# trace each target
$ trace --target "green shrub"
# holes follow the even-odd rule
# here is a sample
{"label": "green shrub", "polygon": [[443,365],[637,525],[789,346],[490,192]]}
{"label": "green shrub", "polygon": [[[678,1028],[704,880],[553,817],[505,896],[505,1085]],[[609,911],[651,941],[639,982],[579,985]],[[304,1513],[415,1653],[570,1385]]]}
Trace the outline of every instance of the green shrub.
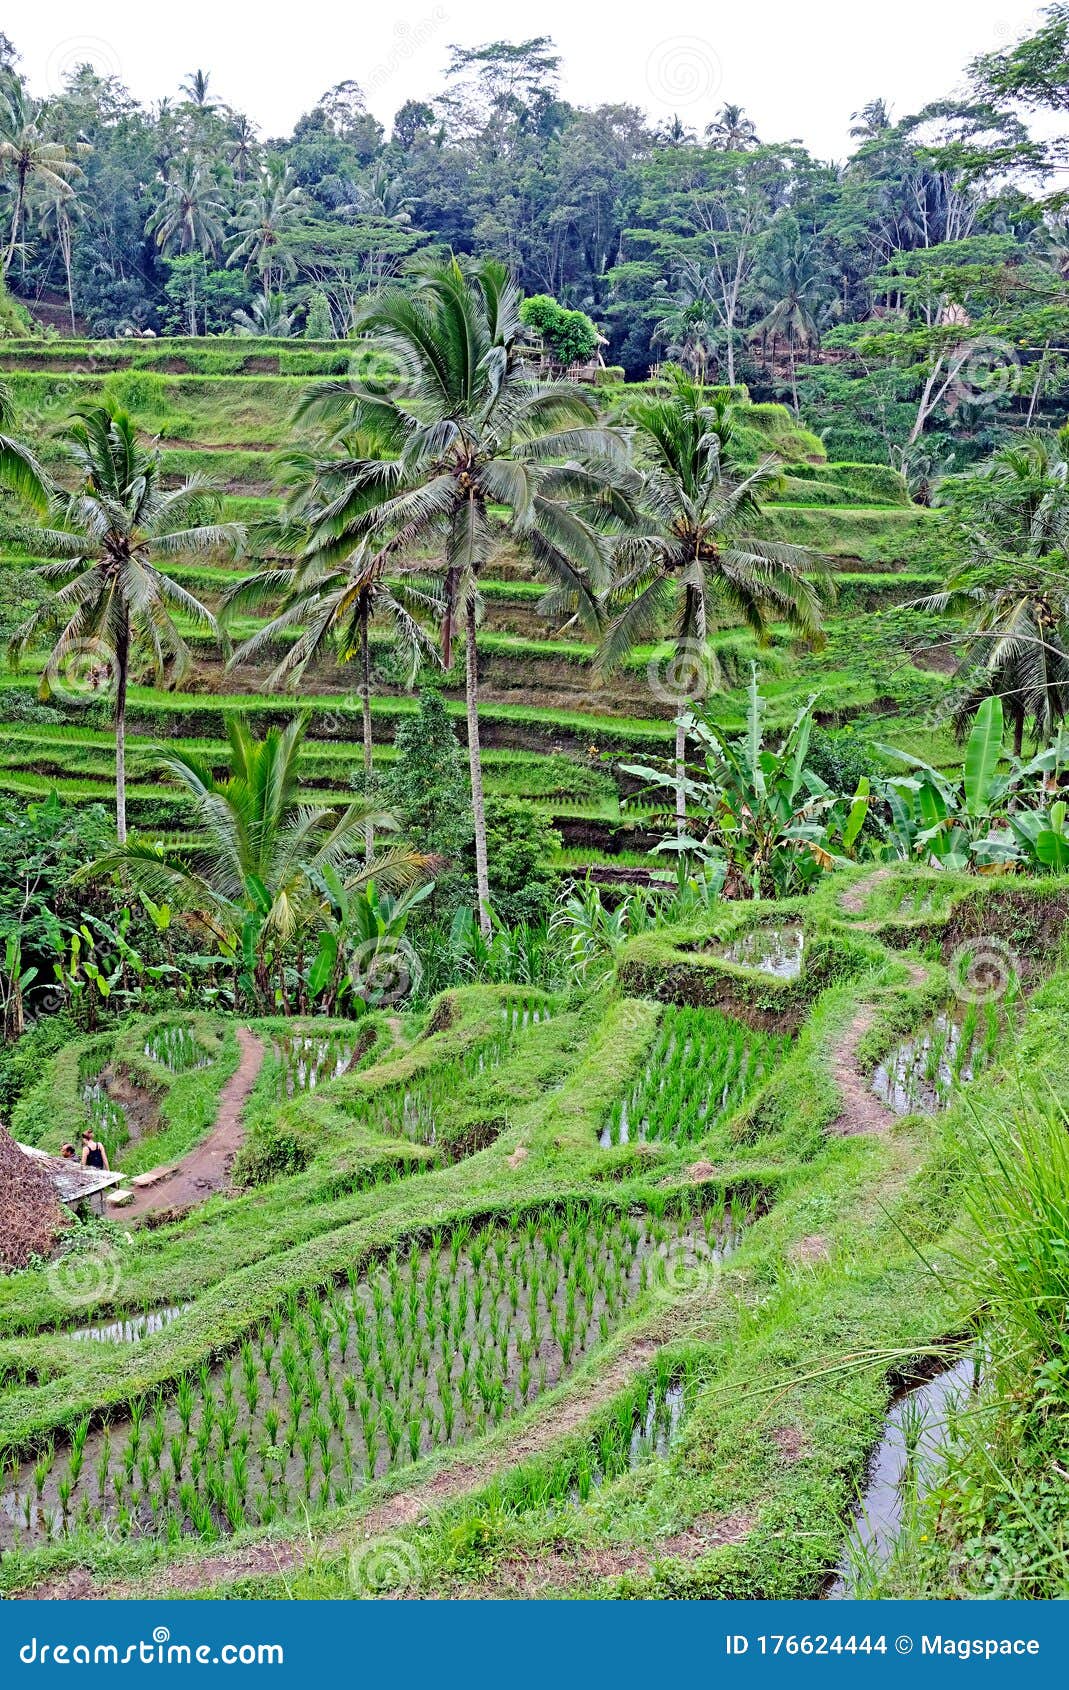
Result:
{"label": "green shrub", "polygon": [[303,1172],[311,1163],[314,1153],[314,1143],[308,1135],[292,1128],[267,1126],[251,1135],[236,1156],[232,1170],[232,1179],[236,1186],[258,1186],[277,1178]]}

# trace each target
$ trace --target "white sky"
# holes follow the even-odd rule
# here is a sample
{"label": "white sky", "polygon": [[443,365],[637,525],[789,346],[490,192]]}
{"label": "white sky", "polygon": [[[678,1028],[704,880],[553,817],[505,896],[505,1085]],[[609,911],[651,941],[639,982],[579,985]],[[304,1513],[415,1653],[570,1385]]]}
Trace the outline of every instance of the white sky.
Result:
{"label": "white sky", "polygon": [[641,105],[657,120],[678,112],[684,122],[701,130],[725,99],[744,105],[767,141],[801,138],[822,159],[847,155],[850,111],[881,95],[899,117],[957,88],[973,55],[1012,43],[1038,19],[1038,8],[1024,0],[898,0],[888,9],[854,0],[767,0],[719,8],[676,0],[647,0],[641,5],[591,5],[580,0],[541,0],[537,6],[503,9],[492,0],[391,0],[381,4],[324,8],[258,0],[254,7],[225,0],[182,0],[181,6],[146,6],[145,0],[53,0],[1,20],[22,56],[21,68],[37,95],[59,87],[68,68],[85,60],[120,77],[143,103],[174,94],[181,79],[196,66],[209,71],[213,95],[248,113],[266,135],[285,134],[326,88],[348,77],[362,84],[370,107],[387,128],[403,100],[437,92],[451,42],[472,46],[502,36],[517,40],[536,33],[552,35],[563,58],[563,94],[578,105],[620,100]]}

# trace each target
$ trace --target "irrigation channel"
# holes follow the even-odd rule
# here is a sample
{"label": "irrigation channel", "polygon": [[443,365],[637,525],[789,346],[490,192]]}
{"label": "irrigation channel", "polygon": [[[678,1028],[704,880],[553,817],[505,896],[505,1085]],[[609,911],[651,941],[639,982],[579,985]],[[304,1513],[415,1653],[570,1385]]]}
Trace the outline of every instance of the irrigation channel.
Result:
{"label": "irrigation channel", "polygon": [[628,1093],[612,1105],[599,1133],[602,1148],[661,1139],[683,1144],[703,1138],[724,1118],[737,1110],[776,1066],[788,1044],[786,1037],[760,1034],[712,1009],[668,1006],[662,1017],[658,1034],[642,1072]]}
{"label": "irrigation channel", "polygon": [[846,1599],[862,1594],[865,1580],[891,1563],[908,1505],[921,1501],[934,1488],[945,1463],[947,1437],[959,1408],[976,1390],[979,1375],[974,1359],[967,1355],[925,1382],[904,1390],[891,1406],[882,1437],[870,1462],[868,1479],[857,1518],[847,1540],[834,1582],[826,1593],[828,1599]]}
{"label": "irrigation channel", "polygon": [[443,1446],[471,1440],[538,1398],[609,1337],[625,1313],[666,1286],[674,1296],[700,1282],[732,1250],[752,1211],[718,1202],[677,1212],[631,1214],[586,1203],[533,1211],[510,1222],[464,1223],[315,1291],[285,1298],[224,1361],[182,1377],[176,1388],[130,1402],[110,1425],[83,1419],[64,1444],[44,1446],[7,1476],[0,1500],[0,1544],[33,1543],[74,1530],[211,1540],[234,1529],[349,1501],[367,1482]]}
{"label": "irrigation channel", "polygon": [[180,1304],[149,1311],[137,1316],[126,1317],[113,1322],[87,1326],[71,1331],[65,1335],[75,1340],[126,1343],[138,1343],[145,1338],[163,1330],[188,1309],[189,1304]]}

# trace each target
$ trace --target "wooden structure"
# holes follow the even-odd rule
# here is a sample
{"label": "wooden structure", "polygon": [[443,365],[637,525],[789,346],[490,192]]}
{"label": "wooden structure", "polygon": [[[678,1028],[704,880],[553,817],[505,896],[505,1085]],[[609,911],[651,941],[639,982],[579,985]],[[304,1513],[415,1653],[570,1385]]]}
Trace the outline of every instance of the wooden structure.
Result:
{"label": "wooden structure", "polygon": [[85,1167],[77,1160],[54,1156],[35,1147],[19,1144],[17,1148],[48,1174],[60,1203],[71,1209],[103,1214],[105,1194],[109,1189],[121,1183],[123,1176],[119,1173],[92,1167]]}

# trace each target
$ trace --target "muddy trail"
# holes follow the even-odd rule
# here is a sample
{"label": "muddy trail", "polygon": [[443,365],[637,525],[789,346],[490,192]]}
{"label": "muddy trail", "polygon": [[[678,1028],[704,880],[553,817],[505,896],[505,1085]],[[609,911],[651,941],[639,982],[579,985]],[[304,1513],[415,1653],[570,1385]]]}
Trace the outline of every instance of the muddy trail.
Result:
{"label": "muddy trail", "polygon": [[221,1091],[215,1123],[208,1137],[179,1162],[162,1166],[135,1177],[131,1182],[134,1192],[133,1201],[122,1208],[122,1216],[136,1218],[158,1209],[183,1210],[198,1204],[227,1185],[231,1165],[244,1137],[242,1118],[244,1106],[260,1071],[265,1053],[262,1041],[247,1028],[237,1028],[237,1037],[240,1053],[238,1066]]}

